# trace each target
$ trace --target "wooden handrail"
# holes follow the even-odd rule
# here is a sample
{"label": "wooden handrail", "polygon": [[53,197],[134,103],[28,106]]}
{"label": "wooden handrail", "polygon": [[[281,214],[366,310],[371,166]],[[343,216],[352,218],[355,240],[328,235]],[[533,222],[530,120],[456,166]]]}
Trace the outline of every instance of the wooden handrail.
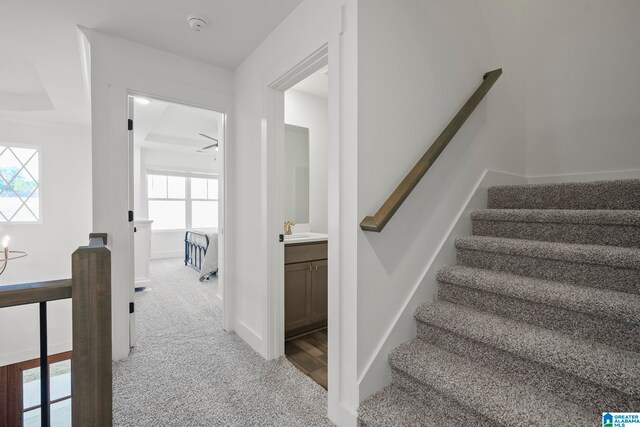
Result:
{"label": "wooden handrail", "polygon": [[4,286],[0,286],[0,308],[64,299],[71,298],[71,279],[62,279],[58,280]]}
{"label": "wooden handrail", "polygon": [[[4,286],[0,286],[0,308],[28,304],[39,303],[40,335],[40,362],[41,378],[49,378],[47,335],[47,302],[68,298],[72,298],[73,352],[71,368],[72,410],[72,425],[77,426],[87,426],[104,427],[112,425],[112,333],[111,310],[111,253],[107,245],[107,235],[103,233],[91,233],[88,246],[79,247],[72,255],[72,278],[68,279]],[[49,426],[50,419],[49,405],[41,405],[41,426]],[[41,384],[41,401],[47,403],[50,399],[49,382],[44,380]]]}
{"label": "wooden handrail", "polygon": [[425,153],[374,215],[365,217],[360,224],[362,230],[367,231],[380,232],[433,164],[454,136],[501,75],[503,69],[497,69],[484,74],[482,83]]}

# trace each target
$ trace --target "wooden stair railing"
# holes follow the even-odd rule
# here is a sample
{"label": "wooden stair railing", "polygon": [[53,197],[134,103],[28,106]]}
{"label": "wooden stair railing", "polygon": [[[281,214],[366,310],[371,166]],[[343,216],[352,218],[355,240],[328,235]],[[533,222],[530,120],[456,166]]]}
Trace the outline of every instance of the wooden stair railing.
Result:
{"label": "wooden stair railing", "polygon": [[365,217],[360,224],[362,230],[367,231],[380,232],[385,226],[426,173],[477,106],[498,79],[502,73],[502,69],[497,69],[484,74],[482,83],[425,153],[374,215]]}
{"label": "wooden stair railing", "polygon": [[99,427],[112,425],[112,344],[111,317],[111,252],[106,245],[107,235],[103,233],[91,233],[89,245],[78,248],[72,255],[72,278],[52,281],[4,286],[0,286],[0,308],[28,304],[39,303],[40,312],[40,346],[41,410],[41,426],[50,427],[49,386],[49,373],[47,343],[47,302],[68,298],[72,298],[72,317],[73,343],[71,367],[72,426],[94,426]]}

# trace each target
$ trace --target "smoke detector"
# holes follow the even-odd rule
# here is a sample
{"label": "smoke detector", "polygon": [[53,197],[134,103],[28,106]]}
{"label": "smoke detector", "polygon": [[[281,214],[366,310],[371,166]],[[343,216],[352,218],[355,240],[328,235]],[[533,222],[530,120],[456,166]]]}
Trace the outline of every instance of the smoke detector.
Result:
{"label": "smoke detector", "polygon": [[192,30],[198,32],[203,31],[209,26],[208,22],[205,18],[201,17],[193,16],[192,15],[187,17],[187,22],[190,27]]}

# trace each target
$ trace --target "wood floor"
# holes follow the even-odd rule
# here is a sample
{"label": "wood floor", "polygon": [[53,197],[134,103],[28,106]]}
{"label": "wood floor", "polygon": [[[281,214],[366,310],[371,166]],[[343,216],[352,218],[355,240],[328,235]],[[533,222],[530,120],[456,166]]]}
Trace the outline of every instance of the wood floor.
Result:
{"label": "wood floor", "polygon": [[313,333],[296,338],[291,339],[285,342],[285,355],[290,362],[324,388],[327,389],[327,329],[313,332]]}

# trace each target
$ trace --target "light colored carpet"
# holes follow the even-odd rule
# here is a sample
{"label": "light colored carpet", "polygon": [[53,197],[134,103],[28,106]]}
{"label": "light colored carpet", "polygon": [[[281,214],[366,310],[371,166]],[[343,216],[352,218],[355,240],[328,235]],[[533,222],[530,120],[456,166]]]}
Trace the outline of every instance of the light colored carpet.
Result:
{"label": "light colored carpet", "polygon": [[213,304],[218,280],[199,282],[197,272],[184,266],[179,259],[152,261],[151,269],[152,281],[150,289],[136,295],[136,310],[138,333],[137,345],[127,360],[114,363],[114,426],[332,426],[327,417],[327,395],[324,389],[300,372],[284,358],[267,362],[234,333],[226,333],[221,326],[221,311]]}

